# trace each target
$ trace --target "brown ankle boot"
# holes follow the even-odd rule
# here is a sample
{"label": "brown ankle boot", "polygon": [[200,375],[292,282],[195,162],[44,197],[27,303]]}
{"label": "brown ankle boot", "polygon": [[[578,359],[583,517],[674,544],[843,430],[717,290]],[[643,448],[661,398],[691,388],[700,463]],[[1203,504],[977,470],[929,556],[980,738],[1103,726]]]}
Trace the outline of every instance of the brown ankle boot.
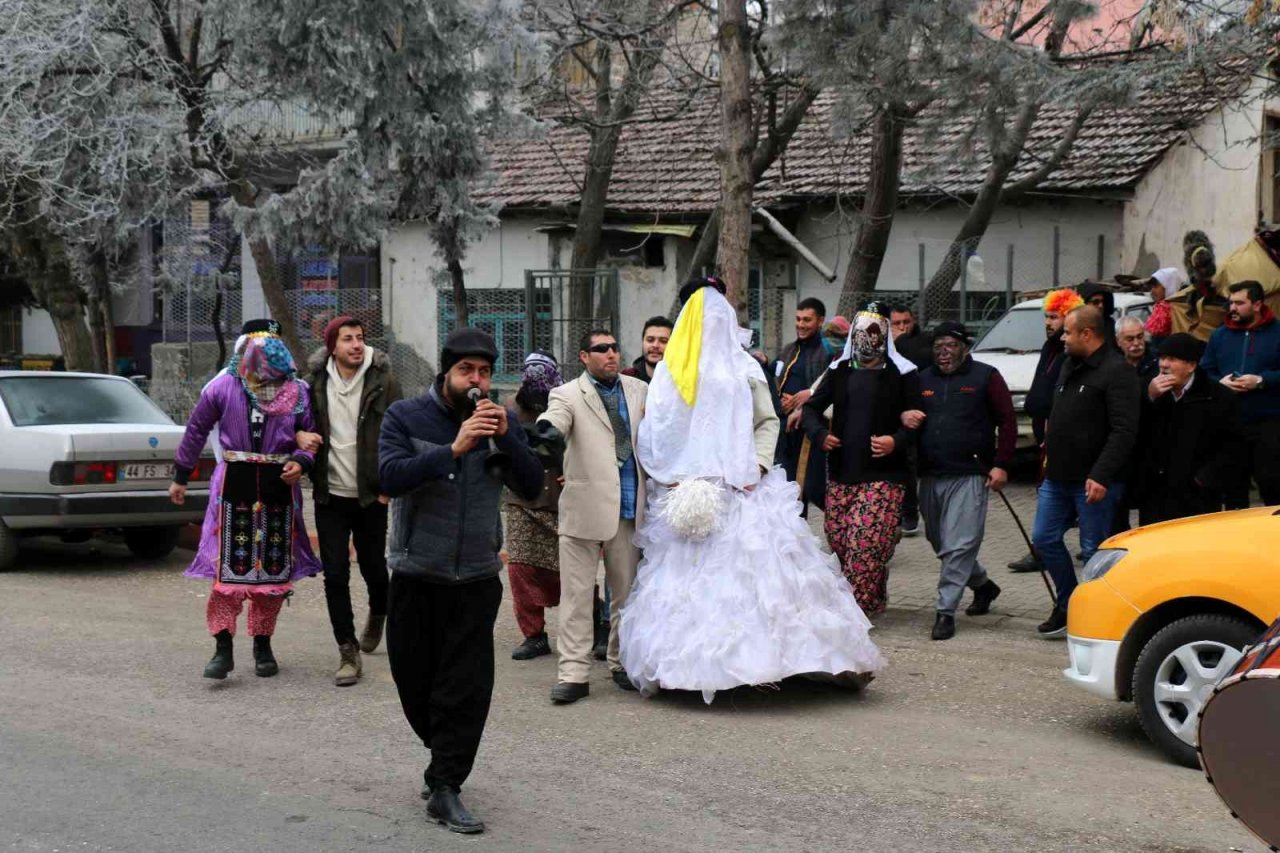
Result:
{"label": "brown ankle boot", "polygon": [[339,645],[341,660],[340,665],[334,677],[335,686],[350,686],[356,684],[362,675],[362,664],[359,650],[355,643],[344,643]]}
{"label": "brown ankle boot", "polygon": [[379,645],[382,639],[386,615],[376,615],[369,613],[359,643],[360,651],[371,654]]}

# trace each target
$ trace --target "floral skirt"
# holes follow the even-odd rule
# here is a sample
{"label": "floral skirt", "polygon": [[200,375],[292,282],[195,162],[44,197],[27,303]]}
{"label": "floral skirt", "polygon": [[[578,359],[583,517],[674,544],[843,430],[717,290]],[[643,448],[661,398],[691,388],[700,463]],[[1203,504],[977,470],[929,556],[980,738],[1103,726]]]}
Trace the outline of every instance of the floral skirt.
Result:
{"label": "floral skirt", "polygon": [[895,551],[905,489],[904,485],[881,481],[848,485],[830,481],[827,486],[824,527],[830,546],[839,559],[842,573],[851,585],[859,605],[869,617],[883,613],[887,606],[888,563]]}

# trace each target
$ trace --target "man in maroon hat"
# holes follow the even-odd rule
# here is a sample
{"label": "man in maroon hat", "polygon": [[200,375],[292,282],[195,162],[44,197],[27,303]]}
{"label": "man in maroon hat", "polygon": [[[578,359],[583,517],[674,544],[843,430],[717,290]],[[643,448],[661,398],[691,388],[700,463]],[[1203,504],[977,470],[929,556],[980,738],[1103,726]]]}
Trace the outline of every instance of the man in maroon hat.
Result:
{"label": "man in maroon hat", "polygon": [[[366,344],[362,321],[349,316],[338,316],[325,329],[325,349],[316,351],[309,360],[311,397],[317,433],[299,436],[303,447],[315,450],[316,462],[311,474],[317,531],[329,617],[340,654],[340,665],[334,680],[337,686],[353,686],[363,674],[360,652],[373,652],[381,641],[387,610],[389,580],[385,555],[388,497],[382,493],[379,481],[379,437],[384,413],[402,394],[385,354]],[[357,641],[350,591],[350,550],[353,540],[359,568],[368,592],[368,616],[362,633]]]}

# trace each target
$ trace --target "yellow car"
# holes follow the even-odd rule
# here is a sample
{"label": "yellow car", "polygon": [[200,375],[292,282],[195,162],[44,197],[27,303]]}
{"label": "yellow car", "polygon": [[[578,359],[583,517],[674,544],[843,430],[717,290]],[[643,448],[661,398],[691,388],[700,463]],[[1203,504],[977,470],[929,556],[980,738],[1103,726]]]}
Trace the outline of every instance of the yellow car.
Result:
{"label": "yellow car", "polygon": [[1116,535],[1107,540],[1084,568],[1083,581],[1069,601],[1067,635],[1070,665],[1063,673],[1068,680],[1102,697],[1135,703],[1146,735],[1175,760],[1189,767],[1198,766],[1195,748],[1198,713],[1219,679],[1232,670],[1246,647],[1280,614],[1280,522],[1275,507],[1212,514],[1162,523]]}

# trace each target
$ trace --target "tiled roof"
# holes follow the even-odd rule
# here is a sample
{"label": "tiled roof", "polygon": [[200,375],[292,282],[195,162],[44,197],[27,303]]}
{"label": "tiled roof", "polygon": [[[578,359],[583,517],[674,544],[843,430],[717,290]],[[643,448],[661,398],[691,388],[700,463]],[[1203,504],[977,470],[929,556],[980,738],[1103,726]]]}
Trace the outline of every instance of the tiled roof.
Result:
{"label": "tiled roof", "polygon": [[[1134,185],[1189,130],[1226,99],[1239,94],[1249,81],[1249,67],[1225,74],[1210,85],[1184,87],[1176,93],[1142,95],[1132,106],[1094,111],[1065,161],[1036,188],[1038,192],[1070,194],[1088,191],[1122,191]],[[715,207],[719,194],[719,171],[713,155],[719,129],[719,110],[713,91],[697,98],[677,119],[642,121],[626,125],[621,138],[607,204],[613,213],[678,215],[704,213]],[[834,92],[820,95],[789,145],[783,162],[776,163],[757,188],[757,201],[769,204],[860,194],[867,178],[870,134],[834,139],[831,118],[838,105]],[[577,204],[588,140],[584,131],[555,125],[540,138],[501,144],[492,154],[497,181],[483,195],[508,207],[543,208]],[[953,145],[967,129],[963,121],[953,121],[928,141],[917,127],[906,131],[902,195],[961,195],[978,191],[988,163],[981,154],[968,163],[956,159]],[[1050,105],[1042,110],[1031,133],[1029,151],[1010,178],[1011,182],[1032,172],[1072,122],[1073,110]],[[664,99],[655,95],[646,115],[664,115]]]}

